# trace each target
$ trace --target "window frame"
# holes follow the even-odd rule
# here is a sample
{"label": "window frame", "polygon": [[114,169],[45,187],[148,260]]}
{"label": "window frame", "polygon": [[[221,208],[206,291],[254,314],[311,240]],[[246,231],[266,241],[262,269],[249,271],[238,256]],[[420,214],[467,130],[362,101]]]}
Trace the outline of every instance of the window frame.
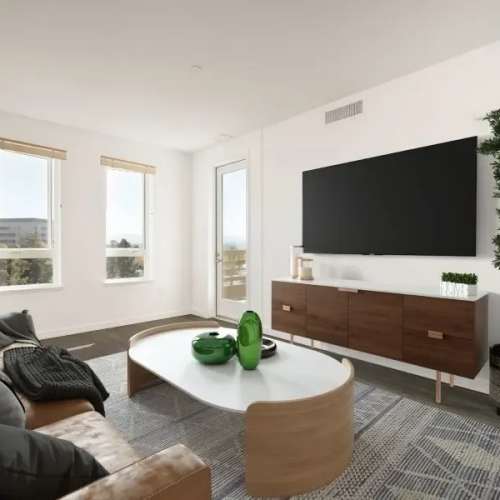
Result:
{"label": "window frame", "polygon": [[[143,211],[143,247],[137,248],[110,248],[107,246],[108,240],[107,230],[108,206],[107,190],[108,176],[108,171],[113,170],[130,171],[126,168],[109,166],[105,166],[106,192],[105,236],[104,283],[108,285],[134,283],[140,283],[153,281],[152,251],[153,229],[154,203],[154,176],[145,172],[133,172],[143,176],[143,202],[144,206]],[[107,261],[108,257],[143,257],[144,261],[144,270],[142,277],[107,278]]]}
{"label": "window frame", "polygon": [[35,290],[51,288],[62,288],[61,257],[61,213],[62,209],[61,196],[61,160],[56,158],[41,155],[31,154],[15,151],[10,152],[20,155],[37,157],[47,161],[47,207],[48,211],[47,218],[47,248],[0,248],[0,259],[50,259],[52,262],[52,281],[47,283],[40,283],[24,285],[6,285],[0,286],[0,292],[13,292],[25,290]]}

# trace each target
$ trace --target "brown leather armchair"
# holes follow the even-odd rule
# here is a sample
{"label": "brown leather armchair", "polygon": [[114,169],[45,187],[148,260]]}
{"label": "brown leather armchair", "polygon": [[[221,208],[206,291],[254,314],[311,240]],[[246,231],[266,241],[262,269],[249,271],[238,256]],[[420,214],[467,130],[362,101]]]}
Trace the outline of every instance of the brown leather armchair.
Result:
{"label": "brown leather armchair", "polygon": [[110,475],[64,497],[64,500],[107,500],[111,499],[122,500],[178,500],[182,499],[197,500],[209,500],[211,496],[211,480],[209,467],[199,458],[181,443],[143,459],[114,428],[106,419],[92,409],[91,404],[83,400],[72,400],[37,403],[22,398],[26,411],[26,427],[50,435],[70,441],[92,454],[106,469]]}
{"label": "brown leather armchair", "polygon": [[63,500],[108,500],[112,499],[121,500],[143,499],[154,500],[205,500],[211,498],[210,471],[206,465],[183,445],[179,444],[130,465],[63,498]]}

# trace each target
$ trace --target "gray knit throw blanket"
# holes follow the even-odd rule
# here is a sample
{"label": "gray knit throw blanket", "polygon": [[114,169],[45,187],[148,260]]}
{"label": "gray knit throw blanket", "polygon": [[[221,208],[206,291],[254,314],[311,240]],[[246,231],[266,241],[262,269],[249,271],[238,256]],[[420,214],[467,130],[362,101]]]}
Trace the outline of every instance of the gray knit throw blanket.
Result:
{"label": "gray knit throw blanket", "polygon": [[104,415],[104,402],[109,395],[101,381],[89,366],[84,362],[72,356],[68,351],[54,346],[48,347],[23,347],[7,350],[4,354],[4,368],[7,375],[11,378],[15,388],[31,400],[36,401],[62,400],[69,399],[86,399],[94,406],[95,410]]}

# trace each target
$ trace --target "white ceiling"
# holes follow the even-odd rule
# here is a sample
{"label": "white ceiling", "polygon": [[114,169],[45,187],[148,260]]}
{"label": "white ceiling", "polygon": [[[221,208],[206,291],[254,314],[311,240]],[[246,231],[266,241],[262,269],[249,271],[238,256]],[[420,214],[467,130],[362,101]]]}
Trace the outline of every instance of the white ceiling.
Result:
{"label": "white ceiling", "polygon": [[[416,70],[500,39],[500,0],[96,0],[0,0],[0,109],[33,117],[178,149],[194,150],[216,142],[221,134],[239,135],[349,94]],[[193,64],[203,66],[202,72],[192,71]]]}

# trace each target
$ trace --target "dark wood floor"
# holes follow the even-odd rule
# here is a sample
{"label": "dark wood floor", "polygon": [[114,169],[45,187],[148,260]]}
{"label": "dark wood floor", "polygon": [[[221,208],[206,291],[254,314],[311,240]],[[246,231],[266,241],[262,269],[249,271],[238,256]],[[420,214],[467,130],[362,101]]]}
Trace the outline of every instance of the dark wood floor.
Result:
{"label": "dark wood floor", "polygon": [[48,339],[41,341],[45,345],[54,345],[71,350],[73,355],[85,361],[94,358],[128,350],[128,342],[131,336],[141,331],[158,325],[189,321],[195,321],[200,319],[200,317],[189,315],[172,318],[118,327],[53,338]]}
{"label": "dark wood floor", "polygon": [[[201,319],[195,316],[188,315],[179,317],[125,326],[49,339],[42,342],[46,345],[50,344],[70,349],[75,356],[83,360],[87,360],[127,350],[129,338],[136,333],[147,328],[158,325],[182,321],[195,321]],[[372,364],[362,361],[352,359],[357,380],[395,392],[409,398],[415,399],[434,406],[434,382],[428,379],[385,367]],[[443,402],[440,407],[462,415],[471,417],[480,421],[500,427],[500,418],[496,414],[495,408],[488,396],[477,392],[456,387],[451,388],[443,383]]]}

